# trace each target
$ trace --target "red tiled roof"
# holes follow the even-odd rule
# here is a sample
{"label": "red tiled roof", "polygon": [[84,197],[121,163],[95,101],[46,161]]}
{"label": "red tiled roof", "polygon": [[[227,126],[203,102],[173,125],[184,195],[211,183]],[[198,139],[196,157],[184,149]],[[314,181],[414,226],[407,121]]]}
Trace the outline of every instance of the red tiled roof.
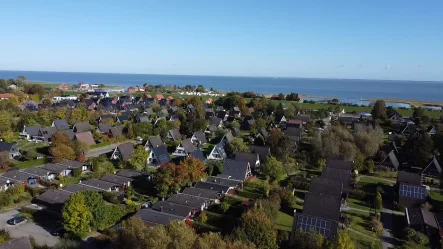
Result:
{"label": "red tiled roof", "polygon": [[152,98],[153,97],[149,94],[146,94],[147,99],[148,98]]}
{"label": "red tiled roof", "polygon": [[168,96],[167,99],[170,100],[174,100],[174,97],[170,96]]}
{"label": "red tiled roof", "polygon": [[304,122],[301,120],[297,120],[291,119],[293,120],[290,120],[286,123],[291,124],[301,124]]}
{"label": "red tiled roof", "polygon": [[0,99],[7,99],[13,97],[14,97],[14,95],[10,93],[2,93],[4,94],[0,94]]}
{"label": "red tiled roof", "polygon": [[162,94],[157,94],[156,96],[157,100],[161,100],[165,98],[164,97]]}

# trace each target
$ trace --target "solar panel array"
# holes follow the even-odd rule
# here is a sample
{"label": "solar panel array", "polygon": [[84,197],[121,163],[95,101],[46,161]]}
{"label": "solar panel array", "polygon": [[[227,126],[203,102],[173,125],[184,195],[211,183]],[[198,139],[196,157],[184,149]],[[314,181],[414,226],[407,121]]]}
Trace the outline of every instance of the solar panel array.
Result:
{"label": "solar panel array", "polygon": [[426,193],[426,188],[424,187],[415,186],[411,186],[403,184],[400,184],[400,196],[404,197],[408,197],[422,200],[426,198],[427,194]]}
{"label": "solar panel array", "polygon": [[331,221],[326,220],[313,217],[301,215],[297,215],[297,226],[303,230],[304,232],[308,232],[312,230],[313,229],[324,236],[325,237],[329,237],[331,233]]}

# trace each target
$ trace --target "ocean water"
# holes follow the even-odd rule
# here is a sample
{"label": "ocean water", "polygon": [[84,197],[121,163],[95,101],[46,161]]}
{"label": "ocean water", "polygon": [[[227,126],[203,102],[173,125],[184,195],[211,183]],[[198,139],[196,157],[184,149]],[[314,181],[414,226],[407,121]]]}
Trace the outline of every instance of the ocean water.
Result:
{"label": "ocean water", "polygon": [[25,76],[29,80],[56,83],[74,83],[83,82],[93,84],[101,84],[116,85],[126,87],[146,84],[168,84],[181,86],[188,85],[203,85],[207,88],[212,88],[225,91],[253,91],[264,94],[285,93],[294,92],[313,96],[332,97],[357,100],[362,99],[372,99],[376,98],[443,102],[443,82],[411,81],[369,80],[347,79],[330,79],[296,78],[252,77],[199,76],[173,75],[135,74],[90,73],[52,72],[18,71],[0,71],[0,79],[4,79],[15,78],[21,75]]}

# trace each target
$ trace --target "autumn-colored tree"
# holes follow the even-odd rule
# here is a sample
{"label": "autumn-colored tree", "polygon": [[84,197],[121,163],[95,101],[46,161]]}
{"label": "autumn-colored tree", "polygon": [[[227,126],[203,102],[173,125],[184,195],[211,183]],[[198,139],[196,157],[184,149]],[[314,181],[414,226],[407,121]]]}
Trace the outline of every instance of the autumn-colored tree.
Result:
{"label": "autumn-colored tree", "polygon": [[83,141],[81,141],[77,140],[73,142],[73,146],[76,157],[79,157],[86,154],[89,150],[90,148],[89,144]]}
{"label": "autumn-colored tree", "polygon": [[182,165],[176,165],[173,163],[169,163],[159,167],[155,174],[155,188],[159,196],[164,197],[168,196],[170,194],[178,192],[181,186],[186,186],[189,182],[189,173],[186,168]]}
{"label": "autumn-colored tree", "polygon": [[206,165],[201,161],[193,157],[187,157],[184,161],[180,163],[186,170],[189,174],[189,181],[191,182],[195,182],[199,181],[204,177],[206,176]]}
{"label": "autumn-colored tree", "polygon": [[51,146],[49,150],[50,154],[54,157],[55,162],[60,162],[64,160],[73,160],[77,157],[76,156],[73,146],[70,139],[69,138],[65,133],[61,132],[55,132],[52,136],[51,140],[52,142]]}
{"label": "autumn-colored tree", "polygon": [[9,153],[5,151],[4,152],[0,152],[0,172],[3,172],[9,170],[12,165],[12,163],[9,157]]}
{"label": "autumn-colored tree", "polygon": [[296,230],[293,236],[294,236],[294,243],[296,246],[296,248],[303,249],[320,249],[324,248],[325,241],[323,236],[315,231],[316,230],[311,230],[307,232],[302,231],[304,230],[299,229],[297,230]]}
{"label": "autumn-colored tree", "polygon": [[271,151],[275,151],[278,144],[280,140],[283,136],[284,135],[282,131],[276,127],[269,132],[268,137],[266,141],[267,145],[270,147]]}

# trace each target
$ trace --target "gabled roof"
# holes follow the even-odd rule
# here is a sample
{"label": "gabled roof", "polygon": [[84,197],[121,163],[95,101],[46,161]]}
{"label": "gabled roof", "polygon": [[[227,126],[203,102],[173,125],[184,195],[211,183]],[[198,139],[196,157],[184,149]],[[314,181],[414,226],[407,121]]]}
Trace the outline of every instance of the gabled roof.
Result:
{"label": "gabled roof", "polygon": [[91,186],[79,184],[71,184],[62,189],[64,191],[66,191],[72,193],[76,193],[84,191],[100,191],[102,190]]}
{"label": "gabled roof", "polygon": [[150,146],[154,148],[156,147],[160,147],[165,145],[164,144],[160,137],[161,136],[154,136],[150,138],[149,137],[148,143],[149,141]]}
{"label": "gabled roof", "polygon": [[235,187],[234,188],[240,185],[241,185],[242,182],[239,180],[232,179],[220,178],[222,177],[209,176],[206,180],[206,182],[210,183],[214,183],[231,187]]}
{"label": "gabled roof", "polygon": [[111,189],[117,185],[114,183],[109,182],[98,179],[92,178],[81,182],[81,184],[93,187],[99,189],[107,191],[110,189]]}
{"label": "gabled roof", "polygon": [[123,161],[128,161],[131,157],[134,150],[134,146],[133,144],[128,142],[128,143],[121,144],[117,146],[117,148],[121,155]]}
{"label": "gabled roof", "polygon": [[252,145],[250,146],[249,147],[249,152],[255,153],[259,155],[260,161],[262,162],[266,161],[267,158],[271,156],[270,148],[266,146],[260,146]]}
{"label": "gabled roof", "polygon": [[38,135],[41,128],[42,127],[38,124],[36,125],[30,126],[26,126],[25,128],[25,132],[31,136],[36,136]]}
{"label": "gabled roof", "polygon": [[13,239],[4,243],[0,244],[0,249],[33,249],[33,246],[32,246],[28,237],[20,237],[22,238],[14,239]]}
{"label": "gabled roof", "polygon": [[352,161],[347,161],[339,159],[328,159],[326,162],[326,167],[338,169],[344,170],[348,170],[351,171],[352,169]]}
{"label": "gabled roof", "polygon": [[98,127],[99,131],[103,133],[108,133],[110,131],[111,125],[104,123],[100,123]]}
{"label": "gabled roof", "polygon": [[294,138],[295,139],[299,139],[301,136],[303,131],[302,128],[298,128],[291,127],[287,128],[284,132],[284,135],[288,137]]}
{"label": "gabled roof", "polygon": [[316,194],[320,194],[338,197],[341,197],[343,190],[343,183],[339,181],[330,180],[322,178],[313,178],[310,184],[309,192]]}
{"label": "gabled roof", "polygon": [[417,208],[411,207],[413,208],[407,208],[406,212],[407,216],[406,216],[408,224],[412,226],[422,226],[426,225],[434,228],[439,229],[437,218],[434,213],[422,208]]}
{"label": "gabled roof", "polygon": [[57,173],[47,169],[45,169],[38,167],[31,167],[22,170],[23,172],[33,176],[44,177],[49,175],[47,174],[53,173]]}
{"label": "gabled roof", "polygon": [[55,204],[63,204],[69,199],[72,194],[71,192],[63,191],[64,190],[49,189],[42,194],[36,198],[37,200],[45,203],[54,205]]}
{"label": "gabled roof", "polygon": [[74,124],[73,129],[76,132],[83,132],[90,131],[90,126],[89,122],[80,122],[82,123],[78,123]]}
{"label": "gabled roof", "polygon": [[220,193],[219,193],[215,191],[206,189],[190,187],[186,187],[182,192],[182,194],[183,194],[200,197],[208,199],[217,199],[220,197]]}
{"label": "gabled roof", "polygon": [[152,209],[140,209],[134,216],[139,218],[145,222],[151,223],[153,224],[166,225],[173,221],[181,221],[185,219],[182,217],[166,213],[159,212]]}
{"label": "gabled roof", "polygon": [[55,120],[53,121],[54,127],[58,130],[62,130],[69,129],[69,125],[67,121],[63,119],[64,120]]}
{"label": "gabled roof", "polygon": [[195,149],[195,148],[191,140],[189,139],[184,139],[186,140],[182,140],[181,143],[182,146],[186,152],[187,153],[192,153]]}
{"label": "gabled roof", "polygon": [[268,136],[269,135],[267,130],[265,128],[261,128],[260,130],[260,134],[266,139]]}
{"label": "gabled roof", "polygon": [[164,145],[162,146],[156,147],[152,149],[152,151],[157,159],[158,160],[158,164],[165,164],[171,161],[171,159],[167,150],[165,146]]}
{"label": "gabled roof", "polygon": [[150,121],[149,117],[145,116],[139,116],[137,119],[137,121],[141,123],[142,122],[150,122]]}
{"label": "gabled roof", "polygon": [[223,169],[222,174],[225,175],[231,176],[232,179],[240,180],[242,181],[246,180],[248,172],[249,174],[250,172],[250,167],[249,162],[244,161],[240,161],[228,159],[224,160],[224,165]]}
{"label": "gabled roof", "polygon": [[152,108],[146,108],[144,112],[145,112],[146,115],[154,115],[155,114]]}
{"label": "gabled roof", "polygon": [[113,174],[106,174],[101,178],[99,179],[108,182],[110,182],[116,184],[122,185],[126,185],[133,180],[130,178],[125,177]]}
{"label": "gabled roof", "polygon": [[56,127],[48,127],[46,128],[41,128],[39,131],[39,136],[40,136],[44,137],[48,139],[51,138],[52,135],[57,131]]}
{"label": "gabled roof", "polygon": [[225,159],[227,156],[227,155],[224,148],[224,144],[221,142],[220,142],[216,144],[212,150],[210,154],[210,155],[214,153],[217,153],[221,158]]}
{"label": "gabled roof", "polygon": [[231,143],[232,142],[234,138],[231,132],[232,131],[228,131],[224,136],[227,142],[227,143]]}
{"label": "gabled roof", "polygon": [[126,169],[121,169],[123,170],[119,170],[116,175],[128,178],[136,178],[143,175],[144,174],[138,171]]}
{"label": "gabled roof", "polygon": [[235,156],[235,160],[240,161],[244,161],[249,162],[250,166],[254,168],[259,157],[258,154],[254,153],[246,152],[238,152]]}
{"label": "gabled roof", "polygon": [[169,202],[165,201],[158,201],[153,205],[152,209],[159,212],[170,214],[178,216],[185,218],[190,215],[194,208],[187,206]]}
{"label": "gabled roof", "polygon": [[169,202],[175,203],[187,206],[194,208],[199,209],[207,202],[207,199],[205,198],[188,195],[182,194],[178,193],[180,194],[174,194],[170,196],[167,200]]}
{"label": "gabled roof", "polygon": [[169,134],[171,135],[173,140],[175,141],[181,139],[182,137],[180,133],[179,129],[171,129],[170,131],[169,129]]}
{"label": "gabled roof", "polygon": [[70,160],[66,160],[57,164],[60,164],[65,165],[72,169],[79,168],[83,167],[84,163],[82,162]]}
{"label": "gabled roof", "polygon": [[310,120],[310,115],[304,114],[300,114],[294,119],[301,120],[303,121],[301,122],[308,123]]}
{"label": "gabled roof", "polygon": [[1,177],[5,178],[9,180],[12,180],[20,182],[24,182],[28,180],[30,178],[35,178],[35,176],[29,174],[18,170],[11,170],[2,174]]}
{"label": "gabled roof", "polygon": [[413,173],[401,171],[398,172],[397,181],[398,183],[402,183],[414,186],[421,186],[422,184],[422,179],[421,175]]}
{"label": "gabled roof", "polygon": [[236,112],[240,112],[240,111],[239,107],[235,106],[234,108],[233,106],[233,111]]}
{"label": "gabled roof", "polygon": [[192,157],[193,157],[199,160],[204,162],[205,160],[206,162],[206,158],[204,156],[203,152],[200,150],[197,149],[195,150],[188,155]]}
{"label": "gabled roof", "polygon": [[392,166],[396,169],[398,169],[400,164],[395,154],[394,150],[392,150],[380,164],[380,166]]}
{"label": "gabled roof", "polygon": [[343,188],[346,189],[350,189],[351,187],[351,171],[347,170],[343,170],[339,169],[331,168],[326,167],[323,171],[320,177],[325,179],[338,181],[343,183]]}
{"label": "gabled roof", "polygon": [[222,123],[222,119],[217,117],[210,117],[209,120],[210,125],[218,126]]}
{"label": "gabled roof", "polygon": [[68,129],[70,130],[65,130],[59,131],[67,135],[70,140],[74,140],[73,139],[75,136],[75,132],[74,134],[73,130],[72,130]]}
{"label": "gabled roof", "polygon": [[89,145],[94,145],[96,144],[91,132],[89,131],[85,132],[83,132],[75,133],[75,139],[79,140],[80,141],[87,143]]}
{"label": "gabled roof", "polygon": [[45,170],[53,172],[60,173],[64,171],[65,170],[69,169],[69,166],[61,164],[57,164],[49,163],[41,166],[40,167]]}
{"label": "gabled roof", "polygon": [[199,188],[204,189],[215,191],[221,193],[227,193],[231,187],[229,186],[224,185],[211,182],[197,182],[194,186],[195,188]]}
{"label": "gabled roof", "polygon": [[303,214],[311,216],[339,222],[340,221],[341,213],[340,209],[341,205],[341,198],[332,196],[317,194],[311,193],[306,193],[304,201]]}
{"label": "gabled roof", "polygon": [[204,133],[202,131],[198,131],[193,134],[197,139],[198,140],[203,144],[207,143],[207,140]]}
{"label": "gabled roof", "polygon": [[121,126],[116,126],[114,127],[110,127],[109,129],[109,133],[114,137],[122,136],[123,134],[123,127]]}
{"label": "gabled roof", "polygon": [[441,175],[442,171],[442,169],[435,155],[434,155],[429,164],[423,169],[422,173],[423,175],[437,177]]}
{"label": "gabled roof", "polygon": [[2,141],[0,141],[0,152],[9,152],[16,144],[16,142],[12,142],[10,143]]}

